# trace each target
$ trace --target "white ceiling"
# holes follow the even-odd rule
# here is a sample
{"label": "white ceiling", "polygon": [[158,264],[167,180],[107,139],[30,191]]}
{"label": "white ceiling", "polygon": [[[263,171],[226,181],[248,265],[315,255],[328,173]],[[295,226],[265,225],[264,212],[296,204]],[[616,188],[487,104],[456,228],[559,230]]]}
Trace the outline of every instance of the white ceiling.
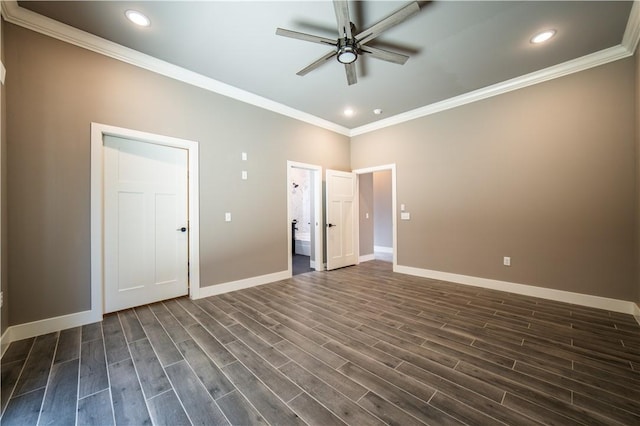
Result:
{"label": "white ceiling", "polygon": [[[631,1],[559,1],[471,2],[449,1],[420,2],[421,10],[406,21],[384,33],[370,45],[410,55],[408,62],[403,66],[368,58],[358,58],[358,84],[347,86],[344,67],[333,59],[304,77],[295,75],[298,71],[330,50],[322,45],[276,36],[274,31],[279,27],[331,38],[336,38],[336,20],[332,3],[327,1],[216,1],[212,2],[128,1],[19,1],[19,6],[108,40],[349,129],[353,129],[534,72],[620,45],[629,23],[634,22]],[[349,1],[351,19],[360,30],[366,28],[408,3],[404,1]],[[149,28],[135,27],[125,19],[124,11],[131,8],[144,12],[153,22]],[[536,32],[550,28],[557,29],[557,36],[545,45],[533,45],[528,41]],[[342,112],[348,106],[355,110],[353,117],[345,117]],[[384,111],[380,116],[372,113],[377,107]]]}

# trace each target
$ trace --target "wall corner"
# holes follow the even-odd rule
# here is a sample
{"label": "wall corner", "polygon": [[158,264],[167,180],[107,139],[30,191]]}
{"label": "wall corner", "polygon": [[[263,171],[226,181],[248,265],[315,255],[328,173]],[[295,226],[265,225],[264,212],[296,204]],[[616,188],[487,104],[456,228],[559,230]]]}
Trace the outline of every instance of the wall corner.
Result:
{"label": "wall corner", "polygon": [[[636,304],[640,307],[640,117],[640,43],[636,46],[635,57],[635,116],[635,159],[636,173],[635,177],[636,181],[635,189],[636,203],[636,212],[635,216],[636,222],[636,248],[635,252],[636,264]],[[640,324],[640,310],[639,308],[636,318]]]}
{"label": "wall corner", "polygon": [[8,263],[7,220],[7,178],[6,119],[6,105],[5,82],[6,70],[4,64],[5,60],[4,41],[4,20],[0,16],[0,290],[2,293],[2,306],[0,306],[0,335],[4,335],[7,330],[9,321],[8,298],[8,274],[7,267]]}

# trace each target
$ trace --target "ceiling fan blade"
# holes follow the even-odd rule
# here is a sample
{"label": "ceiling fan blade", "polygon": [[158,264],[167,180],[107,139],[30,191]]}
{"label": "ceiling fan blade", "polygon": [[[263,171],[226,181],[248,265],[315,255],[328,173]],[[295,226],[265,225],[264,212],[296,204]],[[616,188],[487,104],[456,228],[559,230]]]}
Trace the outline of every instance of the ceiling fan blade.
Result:
{"label": "ceiling fan blade", "polygon": [[366,54],[374,58],[402,65],[404,65],[409,58],[409,56],[402,54],[396,53],[381,49],[368,46],[362,46],[360,49],[361,52]]}
{"label": "ceiling fan blade", "polygon": [[349,64],[345,64],[345,68],[348,84],[348,85],[352,85],[357,83],[356,68],[355,62]]}
{"label": "ceiling fan blade", "polygon": [[383,32],[400,23],[420,10],[420,8],[417,2],[412,2],[389,16],[383,19],[369,28],[356,35],[356,39],[361,45],[366,43],[377,37]]}
{"label": "ceiling fan blade", "polygon": [[337,44],[336,40],[326,38],[299,32],[284,29],[280,28],[277,28],[276,33],[278,35],[291,38],[307,41],[327,45],[336,46]]}
{"label": "ceiling fan blade", "polygon": [[303,76],[317,68],[328,61],[330,59],[335,56],[336,56],[337,52],[336,51],[332,51],[327,54],[323,56],[306,67],[298,72],[296,74],[300,76]]}
{"label": "ceiling fan blade", "polygon": [[337,21],[338,27],[338,33],[340,38],[345,38],[351,39],[352,37],[350,20],[349,15],[348,5],[347,1],[343,0],[334,0],[333,2]]}

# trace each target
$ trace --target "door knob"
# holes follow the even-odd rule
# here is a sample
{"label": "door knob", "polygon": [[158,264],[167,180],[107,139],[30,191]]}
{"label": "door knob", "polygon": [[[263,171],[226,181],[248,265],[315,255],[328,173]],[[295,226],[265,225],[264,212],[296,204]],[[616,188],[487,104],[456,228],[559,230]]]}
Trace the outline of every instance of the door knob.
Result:
{"label": "door knob", "polygon": [[187,228],[185,227],[180,227],[182,228],[178,228],[177,231],[186,232]]}
{"label": "door knob", "polygon": [[327,226],[327,227],[331,228],[332,227],[338,226],[330,223],[328,223]]}

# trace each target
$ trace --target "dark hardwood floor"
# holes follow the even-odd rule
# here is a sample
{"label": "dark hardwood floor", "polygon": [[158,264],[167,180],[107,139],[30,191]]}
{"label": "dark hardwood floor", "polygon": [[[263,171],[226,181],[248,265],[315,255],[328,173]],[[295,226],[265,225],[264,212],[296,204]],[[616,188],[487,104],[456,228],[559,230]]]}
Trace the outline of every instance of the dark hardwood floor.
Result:
{"label": "dark hardwood floor", "polygon": [[99,323],[13,342],[2,359],[1,424],[99,424],[232,424],[236,425],[341,424],[361,425],[536,424],[640,424],[640,327],[632,316],[562,303],[392,273],[390,263],[371,261],[352,268],[305,274],[280,282],[195,301],[183,298],[108,315]]}

